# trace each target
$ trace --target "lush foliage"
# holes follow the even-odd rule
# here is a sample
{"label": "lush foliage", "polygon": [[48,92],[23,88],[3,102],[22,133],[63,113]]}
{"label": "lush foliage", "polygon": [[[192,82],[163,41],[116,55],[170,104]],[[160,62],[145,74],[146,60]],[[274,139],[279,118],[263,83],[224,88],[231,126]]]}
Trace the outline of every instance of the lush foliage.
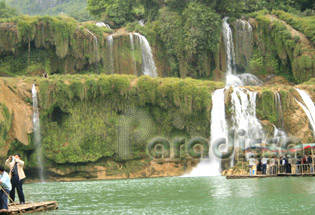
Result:
{"label": "lush foliage", "polygon": [[0,2],[0,18],[10,18],[17,15],[16,10],[13,8],[11,8],[7,6],[5,1],[3,0],[1,1]]}
{"label": "lush foliage", "polygon": [[273,11],[273,14],[277,15],[279,18],[285,21],[293,27],[293,28],[298,30],[305,34],[307,38],[315,44],[315,15],[311,16],[304,17],[298,16],[282,11],[276,10],[277,11]]}
{"label": "lush foliage", "polygon": [[64,14],[71,16],[80,21],[92,20],[92,17],[88,13],[86,9],[87,5],[87,0],[53,0],[55,1],[47,0],[43,0],[39,1],[35,0],[22,0],[24,1],[16,0],[7,0],[7,2],[10,6],[15,8],[21,13],[31,15],[46,15],[55,16],[59,15]]}
{"label": "lush foliage", "polygon": [[8,137],[8,133],[11,127],[12,117],[8,109],[5,105],[0,103],[0,147],[3,147],[5,142],[6,141]]}
{"label": "lush foliage", "polygon": [[[120,143],[119,138],[119,126],[125,125],[124,117],[128,121],[128,112],[133,111],[144,113],[139,116],[151,121],[152,128],[149,134],[139,140],[134,135],[144,132],[147,126],[141,127],[143,121],[128,124],[131,133],[127,136],[131,142],[132,152],[131,159],[145,156],[145,147],[148,140],[156,135],[170,138],[179,131],[188,136],[200,136],[208,138],[209,134],[209,121],[211,106],[211,94],[213,90],[223,87],[222,83],[189,79],[166,78],[162,79],[153,79],[147,76],[143,76],[136,80],[134,76],[127,76],[113,75],[109,76],[101,75],[78,75],[74,76],[52,76],[48,79],[38,79],[40,88],[41,116],[46,156],[57,163],[71,163],[95,161],[103,157],[113,157],[117,153],[117,147]],[[130,120],[134,119],[132,114]]]}
{"label": "lush foliage", "polygon": [[[0,31],[0,54],[2,55],[0,59],[0,73],[10,75],[18,75],[25,74],[34,75],[45,72],[49,73],[66,73],[73,72],[95,70],[92,65],[104,58],[108,55],[105,50],[107,46],[104,46],[107,34],[113,31],[105,27],[99,27],[91,23],[79,23],[71,17],[64,16],[52,17],[37,17],[24,15],[13,19],[9,22],[5,20],[0,21],[1,26]],[[100,68],[103,65],[97,64]]]}

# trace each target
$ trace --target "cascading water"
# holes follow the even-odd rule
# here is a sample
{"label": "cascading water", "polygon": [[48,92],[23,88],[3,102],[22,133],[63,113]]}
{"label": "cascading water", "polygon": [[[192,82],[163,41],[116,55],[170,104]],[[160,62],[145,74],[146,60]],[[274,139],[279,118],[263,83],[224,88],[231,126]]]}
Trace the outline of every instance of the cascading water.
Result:
{"label": "cascading water", "polygon": [[145,24],[145,20],[143,19],[138,21],[139,25],[144,26]]}
{"label": "cascading water", "polygon": [[245,71],[250,59],[252,55],[254,45],[253,38],[253,34],[252,27],[249,22],[245,21],[246,20],[239,19],[234,22],[234,29],[233,33],[235,56],[235,62],[237,66],[237,69],[241,71]]}
{"label": "cascading water", "polygon": [[[254,75],[247,73],[237,75],[236,66],[236,62],[235,51],[234,47],[232,31],[227,21],[229,17],[225,17],[223,20],[222,33],[223,31],[223,41],[225,46],[226,60],[226,86],[231,87],[235,87],[253,85],[255,86],[263,84],[261,83],[263,82]],[[251,31],[251,27],[247,27],[246,29]],[[247,25],[249,25],[250,26],[249,22]]]}
{"label": "cascading water", "polygon": [[234,46],[233,42],[232,31],[227,21],[229,17],[225,17],[223,20],[223,40],[225,45],[226,61],[227,62],[226,64],[227,68],[226,75],[236,74],[235,65],[235,57]]}
{"label": "cascading water", "polygon": [[107,24],[103,22],[98,22],[97,21],[96,26],[101,27],[106,27],[110,29],[112,28]]}
{"label": "cascading water", "polygon": [[111,74],[114,74],[115,70],[114,65],[114,57],[113,53],[114,55],[113,50],[114,42],[112,34],[111,36],[110,34],[107,38],[108,53],[109,59],[109,65]]}
{"label": "cascading water", "polygon": [[141,49],[142,61],[142,71],[143,75],[148,75],[152,77],[157,77],[158,75],[156,71],[155,63],[153,57],[151,48],[149,44],[149,43],[145,37],[138,33],[134,33],[134,34],[139,40]]}
{"label": "cascading water", "polygon": [[135,75],[137,75],[137,70],[135,60],[135,46],[134,37],[132,33],[130,33],[129,36],[130,36],[130,40],[132,55],[132,65],[134,72]]}
{"label": "cascading water", "polygon": [[91,31],[87,30],[87,31],[93,38],[93,44],[95,59],[95,63],[96,71],[98,74],[98,62],[97,64],[98,60],[98,42],[97,38]]}
{"label": "cascading water", "polygon": [[296,100],[301,107],[302,107],[306,114],[313,129],[313,134],[315,138],[315,107],[314,103],[309,95],[304,91],[297,88],[296,89],[297,91],[300,95],[302,99],[306,106],[305,106],[300,102],[297,100]]}
{"label": "cascading water", "polygon": [[283,114],[283,110],[281,100],[280,94],[277,92],[274,93],[275,99],[276,111],[278,112],[279,118],[279,124],[282,131],[284,128]]}
{"label": "cascading water", "polygon": [[[215,141],[219,138],[225,138],[227,144],[229,142],[228,137],[228,129],[229,129],[225,114],[225,100],[224,91],[230,87],[233,87],[233,93],[231,94],[232,116],[232,128],[237,132],[242,129],[246,132],[244,137],[246,142],[250,139],[260,139],[264,138],[263,128],[256,116],[256,92],[252,92],[246,89],[240,88],[237,86],[252,85],[258,85],[262,84],[262,81],[252,74],[246,74],[236,75],[235,56],[233,40],[231,28],[227,22],[228,17],[223,19],[223,40],[225,45],[226,59],[227,66],[226,67],[226,88],[216,90],[212,96],[213,103],[211,115],[211,135],[209,155],[209,159],[202,159],[200,163],[191,172],[184,176],[211,176],[220,175],[221,165],[221,159],[214,156],[212,146]],[[234,148],[239,140],[236,134],[234,137]],[[234,163],[234,152],[232,152],[231,167]]]}
{"label": "cascading water", "polygon": [[39,177],[42,182],[44,181],[44,170],[43,165],[44,167],[43,161],[43,157],[41,141],[40,127],[39,112],[37,96],[37,92],[36,89],[35,84],[33,84],[32,89],[32,93],[33,111],[33,122],[34,142],[35,140],[37,158],[39,173]]}
{"label": "cascading water", "polygon": [[233,93],[231,94],[232,110],[232,119],[233,127],[235,131],[239,131],[241,129],[245,130],[247,134],[246,133],[246,138],[251,138],[249,139],[258,138],[262,138],[263,136],[263,130],[262,126],[256,116],[256,97],[257,93],[256,92],[252,92],[246,89],[235,87],[237,88],[233,88]]}
{"label": "cascading water", "polygon": [[211,136],[209,152],[209,158],[202,159],[200,163],[190,173],[184,176],[192,177],[203,176],[219,176],[221,171],[220,166],[221,159],[216,157],[213,152],[212,146],[215,141],[220,138],[227,138],[227,124],[225,115],[224,90],[226,89],[218,89],[213,93],[212,97],[212,101],[217,101],[213,103],[211,114]]}

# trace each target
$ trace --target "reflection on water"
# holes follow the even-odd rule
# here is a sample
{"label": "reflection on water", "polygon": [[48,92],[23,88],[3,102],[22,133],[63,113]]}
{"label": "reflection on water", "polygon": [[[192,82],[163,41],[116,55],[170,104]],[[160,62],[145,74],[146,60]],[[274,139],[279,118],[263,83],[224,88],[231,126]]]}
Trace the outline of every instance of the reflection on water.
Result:
{"label": "reflection on water", "polygon": [[54,214],[58,215],[69,214],[186,214],[245,214],[294,214],[314,214],[314,210],[313,197],[315,193],[315,185],[313,177],[294,178],[239,179],[227,180],[223,177],[195,177],[191,178],[175,177],[170,178],[140,179],[95,181],[70,182],[27,184],[24,187],[27,200],[31,202],[55,200],[58,202],[59,210],[40,213],[41,214]]}

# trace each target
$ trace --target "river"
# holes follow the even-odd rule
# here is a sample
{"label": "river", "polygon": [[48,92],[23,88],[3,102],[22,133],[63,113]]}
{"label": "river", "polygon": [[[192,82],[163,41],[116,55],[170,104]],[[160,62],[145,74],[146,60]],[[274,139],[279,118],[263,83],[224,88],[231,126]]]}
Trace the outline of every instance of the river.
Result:
{"label": "river", "polygon": [[39,213],[36,214],[54,214],[58,215],[71,214],[141,214],[230,214],[236,215],[265,214],[315,214],[315,208],[314,200],[315,190],[314,177],[303,177],[299,178],[289,177],[257,179],[236,179],[228,180],[223,177],[170,177],[168,178],[159,178],[116,180],[41,183],[27,184],[24,185],[24,191],[27,202],[47,201],[56,200],[59,206],[59,210]]}

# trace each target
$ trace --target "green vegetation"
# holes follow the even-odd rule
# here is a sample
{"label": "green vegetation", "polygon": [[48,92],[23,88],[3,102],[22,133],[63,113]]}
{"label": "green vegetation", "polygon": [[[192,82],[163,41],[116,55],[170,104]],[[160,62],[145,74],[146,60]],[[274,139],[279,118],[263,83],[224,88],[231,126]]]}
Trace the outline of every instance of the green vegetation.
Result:
{"label": "green vegetation", "polygon": [[8,109],[5,105],[0,103],[0,147],[3,147],[8,137],[8,133],[11,127],[12,119],[12,117]]}
{"label": "green vegetation", "polygon": [[284,76],[290,81],[301,83],[307,80],[315,75],[315,71],[313,65],[315,63],[314,50],[308,41],[303,40],[284,23],[276,18],[269,16],[265,16],[265,11],[261,11],[249,15],[256,18],[257,23],[258,22],[256,36],[258,40],[249,64],[250,68],[259,73],[263,73],[267,71]]}
{"label": "green vegetation", "polygon": [[[44,72],[49,73],[74,73],[82,70],[88,72],[96,69],[91,65],[99,62],[109,54],[100,55],[98,53],[105,49],[104,42],[107,34],[113,31],[105,27],[99,27],[94,24],[84,23],[79,23],[71,17],[64,16],[52,17],[37,17],[24,15],[15,18],[8,22],[8,20],[0,20],[0,25],[4,27],[0,31],[0,55],[2,55],[0,59],[0,73],[13,76],[20,75],[36,75]],[[99,42],[96,45],[93,33]]]}
{"label": "green vegetation", "polygon": [[134,110],[143,112],[152,123],[152,131],[139,142],[134,135],[144,132],[147,128],[137,123],[128,125],[131,133],[128,137],[133,150],[130,159],[145,157],[145,148],[148,141],[155,136],[171,137],[174,132],[180,131],[189,137],[196,135],[208,138],[209,134],[211,102],[211,94],[215,89],[223,87],[223,83],[190,79],[166,78],[159,78],[153,79],[147,76],[143,76],[137,79],[133,76],[117,75],[105,76],[90,75],[60,76],[54,75],[47,79],[37,79],[40,89],[41,118],[45,149],[45,155],[54,162],[61,163],[73,163],[95,161],[103,157],[112,157],[117,156],[117,145],[119,145],[119,126],[123,125],[122,117],[128,116],[128,112]]}
{"label": "green vegetation", "polygon": [[92,16],[88,12],[86,9],[87,5],[87,0],[60,0],[56,1],[44,0],[39,1],[35,0],[6,0],[7,4],[15,8],[20,13],[31,15],[41,15],[41,16],[45,15],[54,16],[63,15],[67,15],[72,17],[79,21],[83,21],[92,20]]}
{"label": "green vegetation", "polygon": [[305,34],[308,39],[314,44],[315,44],[315,15],[311,16],[304,17],[298,16],[288,13],[287,13],[283,11],[275,10],[271,12],[281,19],[285,21],[289,24],[295,29]]}
{"label": "green vegetation", "polygon": [[275,106],[274,92],[271,90],[267,89],[263,89],[261,95],[259,95],[259,100],[257,103],[257,110],[256,108],[257,115],[259,119],[267,120],[273,124],[275,124],[277,121],[277,114],[278,114],[276,109]]}
{"label": "green vegetation", "polygon": [[5,1],[3,0],[1,0],[0,3],[0,18],[11,18],[17,15],[17,13],[15,9],[7,6]]}

